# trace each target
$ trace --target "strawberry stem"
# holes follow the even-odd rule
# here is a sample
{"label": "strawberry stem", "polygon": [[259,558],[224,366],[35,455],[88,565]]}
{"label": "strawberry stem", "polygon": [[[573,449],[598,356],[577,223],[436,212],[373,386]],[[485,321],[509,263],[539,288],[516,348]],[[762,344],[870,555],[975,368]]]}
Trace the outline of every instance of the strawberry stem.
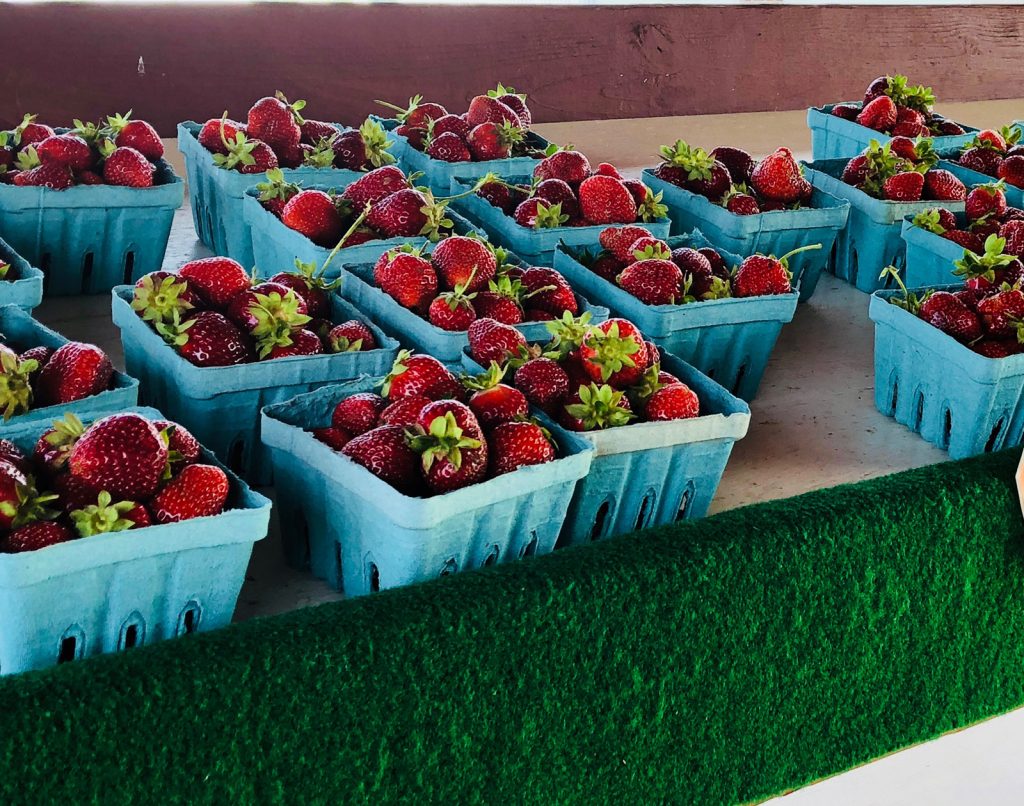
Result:
{"label": "strawberry stem", "polygon": [[328,266],[339,251],[343,248],[346,241],[358,228],[363,222],[371,210],[371,206],[368,202],[362,211],[349,228],[342,236],[331,252],[325,260],[320,269],[321,277]]}

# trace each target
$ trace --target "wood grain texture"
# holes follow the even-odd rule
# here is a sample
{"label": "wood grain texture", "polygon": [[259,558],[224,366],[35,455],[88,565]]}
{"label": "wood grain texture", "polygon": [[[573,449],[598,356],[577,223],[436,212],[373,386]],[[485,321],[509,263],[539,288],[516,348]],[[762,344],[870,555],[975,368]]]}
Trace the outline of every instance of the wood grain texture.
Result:
{"label": "wood grain texture", "polygon": [[[1024,15],[1019,6],[941,7],[800,7],[760,6],[512,7],[275,4],[146,6],[93,4],[0,5],[5,45],[0,70],[0,125],[10,125],[26,110],[58,122],[131,108],[169,135],[178,120],[244,113],[251,101],[276,89],[308,100],[311,115],[352,123],[375,111],[374,98],[402,101],[417,92],[459,110],[471,95],[501,81],[528,92],[538,122],[791,109],[858,96],[873,76],[900,71],[934,87],[941,102],[1017,97],[1024,80],[1020,43],[1024,37]],[[867,26],[883,33],[860,37]]]}

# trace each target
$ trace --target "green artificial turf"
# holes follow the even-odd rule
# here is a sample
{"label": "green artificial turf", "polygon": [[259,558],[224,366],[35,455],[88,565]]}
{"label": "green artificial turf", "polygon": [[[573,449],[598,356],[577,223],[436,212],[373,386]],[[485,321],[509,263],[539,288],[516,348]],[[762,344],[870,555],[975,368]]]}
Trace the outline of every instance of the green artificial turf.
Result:
{"label": "green artificial turf", "polygon": [[0,681],[0,798],[9,803],[377,803],[386,802],[519,804],[732,803],[767,797],[1024,703],[1024,525],[1012,481],[1017,455],[1004,453],[827,490],[433,583],[237,625],[227,630]]}

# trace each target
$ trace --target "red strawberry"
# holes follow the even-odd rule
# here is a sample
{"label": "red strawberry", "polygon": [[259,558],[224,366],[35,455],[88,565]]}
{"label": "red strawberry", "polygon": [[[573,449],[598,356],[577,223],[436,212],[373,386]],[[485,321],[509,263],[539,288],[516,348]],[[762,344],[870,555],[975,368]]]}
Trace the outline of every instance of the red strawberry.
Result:
{"label": "red strawberry", "polygon": [[[52,475],[62,472],[66,466],[73,446],[85,431],[83,424],[73,413],[66,413],[62,419],[54,420],[52,426],[39,437],[33,450],[33,459],[40,471]],[[6,452],[1,458],[14,464],[24,471],[28,470],[27,466],[23,466]]]}
{"label": "red strawberry", "polygon": [[587,333],[580,348],[580,357],[584,371],[592,380],[607,384],[617,389],[624,389],[639,382],[652,358],[638,329],[630,321],[620,318],[612,318],[600,324]]}
{"label": "red strawberry", "polygon": [[493,319],[504,324],[511,325],[520,324],[523,320],[523,310],[519,304],[517,294],[510,290],[501,290],[503,286],[492,281],[491,285],[494,290],[477,292],[473,304],[477,317]]}
{"label": "red strawberry", "polygon": [[412,354],[408,351],[402,350],[397,356],[393,366],[382,387],[382,395],[391,401],[406,397],[421,396],[436,400],[447,398],[460,398],[462,394],[462,387],[457,378],[438,359],[422,354]]}
{"label": "red strawberry", "polygon": [[44,164],[55,163],[67,166],[76,172],[90,169],[94,164],[93,152],[86,141],[76,135],[66,134],[50,136],[36,145],[36,150],[39,160]]}
{"label": "red strawberry", "polygon": [[324,247],[335,246],[343,233],[343,221],[333,198],[323,191],[310,189],[301,191],[290,199],[283,208],[281,219],[286,226],[303,234],[315,243]]}
{"label": "red strawberry", "polygon": [[541,427],[533,422],[507,422],[496,427],[490,436],[489,447],[491,452],[490,461],[490,474],[496,476],[511,472],[521,467],[537,465],[553,461],[556,457],[554,446]]}
{"label": "red strawberry", "polygon": [[187,280],[169,272],[159,271],[142,276],[135,284],[131,307],[143,320],[154,323],[171,320],[175,311],[182,315],[186,312],[203,304],[197,293],[189,289]]}
{"label": "red strawberry", "polygon": [[742,193],[737,193],[727,197],[725,206],[727,210],[738,215],[752,215],[759,214],[761,210],[755,197]]}
{"label": "red strawberry", "polygon": [[304,106],[304,102],[300,101],[289,105],[286,98],[280,92],[274,97],[265,97],[255,102],[248,112],[246,130],[249,136],[263,141],[275,150],[299,144],[302,134],[299,123],[298,111]]}
{"label": "red strawberry", "polygon": [[549,312],[556,317],[561,317],[566,311],[575,316],[578,312],[578,302],[571,286],[565,278],[556,270],[544,267],[528,267],[519,278],[524,292],[524,299],[531,308]]}
{"label": "red strawberry", "polygon": [[972,343],[968,346],[977,353],[989,358],[1004,358],[1013,355],[1020,354],[1024,348],[1017,338],[996,340],[986,338]]}
{"label": "red strawberry", "polygon": [[542,160],[534,167],[533,176],[538,180],[553,179],[560,179],[573,186],[578,185],[591,175],[591,166],[586,157],[580,152],[571,150],[559,150]]}
{"label": "red strawberry", "polygon": [[776,294],[786,294],[792,291],[788,260],[793,255],[808,250],[821,248],[820,244],[802,246],[779,258],[757,254],[747,257],[741,264],[736,272],[732,286],[735,297],[745,297]]}
{"label": "red strawberry", "polygon": [[[1014,321],[1024,319],[1024,293],[1018,288],[999,292],[981,301],[977,306],[977,310],[988,334],[994,337],[1009,337],[1017,334],[1017,327]],[[925,308],[935,295],[933,295],[921,305]]]}
{"label": "red strawberry", "polygon": [[912,138],[928,136],[931,132],[926,125],[922,123],[910,120],[898,121],[891,131],[893,135],[901,136],[907,138]]}
{"label": "red strawberry", "polygon": [[948,171],[940,169],[931,169],[924,176],[924,198],[938,200],[966,200],[967,193],[966,186],[954,175]]}
{"label": "red strawberry", "polygon": [[514,385],[522,391],[528,402],[549,413],[554,413],[557,406],[569,393],[569,376],[563,368],[553,360],[542,356],[526,361],[514,372]]}
{"label": "red strawberry", "polygon": [[999,231],[999,236],[1005,240],[1004,252],[1019,257],[1024,257],[1024,220],[1011,220],[1002,224]]}
{"label": "red strawberry", "polygon": [[410,397],[402,398],[390,403],[381,413],[379,421],[381,425],[414,426],[418,420],[420,413],[425,406],[432,402],[430,398],[422,396],[412,396]]}
{"label": "red strawberry", "polygon": [[613,177],[622,181],[624,178],[614,166],[609,163],[603,162],[598,164],[597,168],[594,171],[595,174]]}
{"label": "red strawberry", "polygon": [[108,388],[113,374],[113,366],[105,353],[94,345],[77,342],[68,342],[56,350],[40,372],[35,387],[37,405],[50,405],[65,404],[98,394]]}
{"label": "red strawberry", "polygon": [[309,119],[307,118],[300,124],[301,142],[308,144],[315,145],[323,139],[329,139],[338,134],[339,130],[334,124],[327,122]]}
{"label": "red strawberry", "polygon": [[723,164],[727,168],[733,183],[749,183],[757,163],[750,154],[742,149],[724,146],[719,146],[712,150],[709,156]]}
{"label": "red strawberry", "polygon": [[530,111],[525,102],[526,98],[526,94],[517,94],[513,88],[505,88],[499,83],[498,87],[494,90],[488,91],[488,95],[495,98],[510,108],[516,114],[524,128],[529,128],[532,122],[532,116]]}
{"label": "red strawberry", "polygon": [[53,190],[62,190],[71,187],[74,183],[74,177],[70,168],[65,165],[52,163],[16,172],[13,177],[13,184],[17,186],[28,186],[43,187]]}
{"label": "red strawberry", "polygon": [[636,204],[632,196],[620,180],[604,176],[593,176],[583,181],[579,188],[579,202],[581,213],[586,220],[595,224],[611,224],[616,223],[629,224],[635,221],[637,216]]}
{"label": "red strawberry", "polygon": [[186,467],[174,477],[154,496],[151,506],[155,520],[159,523],[170,523],[196,518],[216,515],[224,510],[229,491],[229,481],[224,471],[217,466],[202,464],[194,464]]}
{"label": "red strawberry", "polygon": [[472,128],[488,122],[496,124],[509,123],[517,128],[522,128],[522,122],[511,108],[497,99],[482,95],[478,95],[471,100],[466,116],[467,121]]}
{"label": "red strawberry", "polygon": [[25,115],[21,124],[17,127],[16,131],[20,132],[20,147],[23,149],[36,144],[49,137],[55,135],[55,130],[51,127],[47,125],[35,122],[37,117],[36,115]]}
{"label": "red strawberry", "polygon": [[997,170],[996,175],[999,179],[1004,181],[1017,187],[1024,188],[1024,156],[1020,155],[1016,155],[1007,157],[1001,161]]}
{"label": "red strawberry", "polygon": [[950,292],[934,292],[922,303],[918,313],[921,318],[960,341],[967,343],[976,339],[983,334],[978,314],[972,311]]}
{"label": "red strawberry", "polygon": [[353,394],[339,402],[333,410],[331,423],[334,428],[338,428],[348,432],[352,435],[362,434],[377,426],[380,414],[387,407],[387,402],[379,395],[369,392]]}
{"label": "red strawberry", "polygon": [[878,97],[866,104],[856,118],[856,123],[881,132],[889,131],[896,123],[898,113],[894,101],[889,97],[884,95]]}
{"label": "red strawberry", "polygon": [[58,495],[59,505],[64,512],[69,514],[72,512],[97,503],[101,489],[69,473],[60,473],[52,477],[52,484],[54,491]]}
{"label": "red strawberry", "polygon": [[963,151],[958,162],[965,167],[994,177],[1002,160],[1000,154],[992,149],[983,147],[972,147]]}
{"label": "red strawberry", "polygon": [[644,409],[644,416],[649,421],[660,421],[692,418],[699,415],[699,401],[697,395],[687,385],[680,383],[671,383],[658,389],[647,399]]}
{"label": "red strawberry", "polygon": [[984,252],[983,240],[979,234],[970,231],[954,229],[941,233],[941,237],[950,240],[968,250],[978,253]]}
{"label": "red strawberry", "polygon": [[559,204],[562,212],[572,218],[579,214],[579,203],[576,195],[568,184],[562,180],[556,179],[549,179],[539,182],[534,191],[535,196],[550,204]]}
{"label": "red strawberry", "polygon": [[450,114],[445,114],[440,117],[432,119],[428,127],[431,135],[435,138],[439,138],[442,134],[451,133],[457,135],[462,142],[467,138],[472,127],[469,124],[464,118],[458,115]]}
{"label": "red strawberry", "polygon": [[6,439],[0,439],[0,461],[5,461],[15,466],[24,473],[28,473],[30,469],[28,458],[22,450],[14,443]]}
{"label": "red strawberry", "polygon": [[[681,270],[680,289],[689,284],[685,294],[698,300],[703,298],[716,287],[716,274],[708,257],[699,251],[690,248],[682,247],[672,251],[671,255],[672,262]],[[722,271],[726,279],[729,275],[724,269],[724,261]]]}
{"label": "red strawberry", "polygon": [[517,353],[520,347],[526,347],[526,340],[522,333],[515,328],[490,319],[479,318],[468,327],[468,338],[471,356],[479,365],[487,367],[493,361],[502,366],[509,355]]}
{"label": "red strawberry", "polygon": [[137,188],[152,187],[155,168],[139,151],[129,147],[118,147],[114,149],[106,149],[102,152],[105,158],[103,166],[103,177],[107,184]]}
{"label": "red strawberry", "polygon": [[413,495],[419,493],[422,487],[420,468],[420,457],[408,444],[405,427],[391,425],[383,425],[352,439],[340,450],[343,454],[404,494]]}
{"label": "red strawberry", "polygon": [[334,164],[338,167],[353,170],[363,170],[369,168],[378,168],[396,162],[389,150],[394,141],[388,139],[387,133],[380,122],[369,118],[357,129],[346,129],[331,140],[331,146],[334,153]]}
{"label": "red strawberry", "polygon": [[391,296],[402,306],[417,311],[426,311],[438,288],[438,278],[431,263],[417,254],[405,253],[398,253],[391,261],[386,263],[377,276],[377,283],[383,291]]}
{"label": "red strawberry", "polygon": [[965,210],[969,221],[977,221],[987,216],[999,218],[1006,212],[1007,204],[1003,188],[1006,186],[1001,183],[978,185],[969,192],[966,199]]}
{"label": "red strawberry", "polygon": [[674,304],[680,296],[682,273],[677,265],[670,260],[658,259],[641,260],[626,267],[617,278],[618,285],[644,303],[650,305],[667,305]]}
{"label": "red strawberry", "polygon": [[528,191],[524,189],[493,181],[486,183],[478,189],[477,195],[486,200],[492,205],[501,209],[507,215],[511,216],[522,202],[526,200]]}
{"label": "red strawberry", "polygon": [[436,236],[442,223],[444,205],[435,203],[432,194],[409,188],[404,188],[388,196],[373,206],[366,220],[370,227],[381,232],[387,237],[397,237]]}
{"label": "red strawberry", "polygon": [[845,167],[840,179],[845,183],[855,186],[861,186],[867,178],[869,169],[867,156],[862,154],[852,158]]}
{"label": "red strawberry", "polygon": [[253,286],[236,295],[232,300],[226,311],[228,318],[245,331],[253,336],[262,324],[263,331],[274,330],[279,326],[297,327],[308,321],[306,304],[292,289],[274,282],[265,282]]}
{"label": "red strawberry", "polygon": [[800,200],[803,190],[803,176],[799,165],[788,148],[780,148],[761,160],[753,170],[751,177],[751,186],[763,197],[789,204]]}
{"label": "red strawberry", "polygon": [[53,514],[44,506],[57,498],[54,494],[39,495],[30,476],[26,474],[15,465],[5,461],[0,461],[0,529],[16,528],[28,523],[48,517]]}
{"label": "red strawberry", "polygon": [[68,462],[71,474],[86,483],[120,498],[132,500],[145,500],[155,492],[168,461],[168,449],[154,424],[140,415],[132,413],[113,414],[92,424],[74,445]]}
{"label": "red strawberry", "polygon": [[666,242],[652,236],[646,236],[637,239],[629,248],[631,255],[631,262],[650,259],[653,258],[666,260],[670,259],[672,251]]}
{"label": "red strawberry", "polygon": [[494,254],[480,239],[461,236],[451,236],[437,244],[429,258],[444,288],[453,289],[462,285],[466,291],[478,291],[486,288],[497,272],[497,262]]}
{"label": "red strawberry", "polygon": [[131,111],[126,115],[115,115],[107,118],[107,126],[115,135],[115,145],[119,147],[129,147],[136,150],[149,160],[154,162],[164,157],[164,147],[159,135],[153,126],[147,122],[140,120],[130,120]]}
{"label": "red strawberry", "polygon": [[177,320],[170,323],[159,323],[156,330],[168,343],[177,349],[181,356],[196,366],[228,366],[250,362],[255,359],[252,342],[246,334],[222,314],[212,311],[198,311],[187,315],[184,321]]}
{"label": "red strawberry", "polygon": [[467,143],[474,159],[478,161],[486,161],[506,158],[510,156],[513,144],[522,141],[523,134],[518,125],[507,123],[500,124],[492,122],[484,122],[472,128],[467,138]]}
{"label": "red strawberry", "polygon": [[1000,133],[990,129],[986,129],[979,132],[975,137],[975,142],[979,144],[986,144],[998,152],[1005,152],[1007,147],[1007,143]]}
{"label": "red strawberry", "polygon": [[[524,395],[520,390],[496,381],[491,385],[486,385],[492,381],[488,380],[483,382],[484,388],[473,393],[468,404],[484,429],[490,429],[497,425],[526,417],[528,410],[528,404]],[[502,377],[499,369],[497,377]]]}
{"label": "red strawberry", "polygon": [[322,354],[324,349],[322,341],[317,334],[307,329],[298,329],[280,335],[274,340],[270,342],[269,352],[267,347],[261,346],[259,358],[270,360],[295,356],[304,356]]}
{"label": "red strawberry", "polygon": [[226,257],[211,257],[192,261],[182,266],[178,271],[178,276],[186,280],[190,289],[195,291],[210,307],[225,309],[233,297],[250,287],[252,282],[250,277],[238,262]]}
{"label": "red strawberry", "polygon": [[346,431],[332,427],[314,429],[311,432],[317,440],[322,442],[336,451],[341,451],[348,442],[354,437]]}
{"label": "red strawberry", "polygon": [[839,117],[846,120],[854,121],[860,112],[860,107],[855,104],[850,104],[838,104],[834,105],[830,112],[831,115]]}
{"label": "red strawberry", "polygon": [[330,293],[341,285],[341,279],[329,283],[324,279],[322,271],[318,270],[316,265],[311,263],[307,264],[296,262],[297,272],[281,272],[272,276],[268,282],[282,285],[292,290],[301,298],[305,305],[305,313],[314,318],[327,318],[330,313]]}
{"label": "red strawberry", "polygon": [[373,333],[366,324],[358,320],[353,319],[339,324],[331,328],[324,342],[325,351],[333,353],[377,350],[377,344]]}
{"label": "red strawberry", "polygon": [[440,104],[422,101],[422,96],[417,95],[409,99],[409,103],[406,109],[384,101],[375,101],[379,104],[397,112],[396,119],[401,123],[416,128],[427,128],[431,119],[435,120],[448,114],[446,109]]}
{"label": "red strawberry", "polygon": [[201,128],[197,139],[202,146],[214,154],[227,155],[229,150],[224,142],[232,143],[236,141],[239,134],[245,134],[244,125],[236,121],[225,119],[215,119],[207,120]]}
{"label": "red strawberry", "polygon": [[904,136],[894,136],[889,142],[891,153],[897,156],[915,163],[918,159],[916,146],[912,138]]}
{"label": "red strawberry", "polygon": [[609,227],[601,231],[599,238],[600,245],[609,251],[619,260],[626,263],[632,262],[633,258],[631,247],[636,240],[650,236],[650,232],[642,227],[638,226],[627,226],[623,227]]}
{"label": "red strawberry", "polygon": [[596,256],[589,266],[590,270],[607,281],[614,283],[617,277],[627,264],[624,263],[611,253],[606,251],[603,251]]}
{"label": "red strawberry", "polygon": [[452,132],[444,132],[430,140],[425,152],[432,158],[448,162],[464,162],[469,161],[474,157],[465,141],[458,135]]}
{"label": "red strawberry", "polygon": [[73,540],[75,535],[66,525],[53,521],[34,521],[14,530],[3,539],[0,545],[5,553],[20,553],[28,551],[33,551]]}
{"label": "red strawberry", "polygon": [[409,188],[409,181],[401,169],[393,165],[378,168],[369,172],[346,187],[341,197],[351,202],[356,210],[362,210],[366,204],[376,204],[388,196],[401,190]]}
{"label": "red strawberry", "polygon": [[449,492],[483,480],[486,474],[488,453],[487,444],[475,415],[466,405],[454,400],[441,400],[427,405],[421,412],[417,423],[425,434],[413,439],[413,448],[422,455],[423,476],[429,489],[436,493]]}
{"label": "red strawberry", "polygon": [[[724,279],[729,279],[729,273],[724,259],[715,249],[708,247],[704,247],[697,250],[708,261],[715,276]],[[676,254],[674,250],[672,259],[678,263]],[[680,268],[685,270],[684,266],[680,264]]]}
{"label": "red strawberry", "polygon": [[153,423],[157,430],[167,436],[170,466],[174,472],[187,465],[194,463],[198,460],[201,452],[200,444],[193,434],[179,424],[166,420],[154,420]]}
{"label": "red strawberry", "polygon": [[532,197],[525,200],[516,207],[513,216],[514,220],[521,226],[533,229],[549,229],[569,225],[569,216],[562,213],[560,204],[551,204],[537,197]]}
{"label": "red strawberry", "polygon": [[905,171],[894,175],[886,179],[883,186],[883,198],[892,201],[917,201],[921,199],[926,177],[916,171]]}
{"label": "red strawberry", "polygon": [[467,330],[471,323],[476,319],[477,315],[471,299],[476,295],[471,294],[467,296],[459,286],[456,290],[442,293],[431,302],[428,311],[428,319],[431,324],[444,330],[454,332]]}

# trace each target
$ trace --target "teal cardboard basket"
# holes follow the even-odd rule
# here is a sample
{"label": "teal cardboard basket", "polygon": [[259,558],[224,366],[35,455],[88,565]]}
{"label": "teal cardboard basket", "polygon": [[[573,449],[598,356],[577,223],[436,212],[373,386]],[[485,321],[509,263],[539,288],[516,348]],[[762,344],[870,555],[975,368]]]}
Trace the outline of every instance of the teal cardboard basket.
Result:
{"label": "teal cardboard basket", "polygon": [[378,342],[378,350],[291,357],[227,367],[197,367],[180,356],[131,309],[132,287],[122,286],[112,290],[112,312],[114,324],[120,329],[127,368],[141,380],[141,396],[146,403],[157,407],[190,430],[201,442],[212,450],[233,470],[257,485],[270,484],[273,479],[271,463],[259,440],[260,411],[263,407],[328,384],[357,377],[367,373],[383,374],[391,369],[399,345],[348,303],[332,295],[332,321],[339,322],[357,318],[367,322]]}
{"label": "teal cardboard basket", "polygon": [[[512,250],[523,260],[532,265],[553,266],[555,248],[563,242],[571,246],[585,246],[598,243],[599,234],[609,225],[597,225],[574,227],[561,227],[537,230],[521,226],[512,218],[483,198],[474,193],[452,202],[455,208],[486,231],[490,240]],[[637,224],[649,230],[656,238],[668,238],[671,224],[667,217],[654,222]],[[466,180],[459,177],[452,180],[451,192],[457,195],[473,187],[474,180]],[[531,176],[517,175],[503,178],[510,183],[530,182]]]}
{"label": "teal cardboard basket", "polygon": [[[838,104],[829,104],[821,107],[808,108],[807,123],[812,135],[812,153],[814,161],[842,158],[851,158],[866,149],[872,139],[885,143],[892,137],[851,121],[832,115],[831,110]],[[933,142],[936,150],[955,148],[972,140],[978,130],[960,123],[966,133],[962,135],[947,135],[934,137]],[[861,102],[852,102],[859,106]]]}
{"label": "teal cardboard basket", "polygon": [[[393,153],[406,173],[419,172],[423,174],[420,181],[425,184],[438,196],[448,195],[454,176],[477,179],[488,173],[494,173],[503,176],[522,174],[531,174],[539,159],[531,157],[513,157],[505,159],[483,161],[449,162],[435,159],[413,147],[405,136],[394,132],[397,122],[393,119],[381,119],[382,123],[394,139]],[[526,133],[525,144],[542,152],[550,143],[533,131]]]}
{"label": "teal cardboard basket", "polygon": [[[214,254],[231,257],[248,269],[253,266],[252,240],[243,213],[243,201],[246,191],[265,179],[264,174],[246,174],[220,168],[214,163],[213,154],[201,145],[197,139],[202,125],[192,121],[178,123],[178,143],[185,160],[193,222],[197,236]],[[282,170],[287,181],[308,185],[323,183],[338,185],[347,185],[361,176],[360,172],[345,169],[297,168]]]}
{"label": "teal cardboard basket", "polygon": [[799,282],[801,302],[810,299],[838,234],[846,225],[851,204],[819,189],[814,190],[809,207],[793,210],[771,211],[750,216],[737,215],[701,196],[660,179],[649,168],[643,171],[643,180],[652,190],[663,193],[662,202],[667,205],[672,223],[672,235],[679,235],[698,229],[720,248],[746,256],[757,252],[779,256],[806,244],[821,243],[823,249],[796,254],[789,262],[795,285]]}
{"label": "teal cardboard basket", "polygon": [[28,313],[41,303],[43,295],[43,284],[44,276],[42,271],[32,266],[6,242],[0,239],[0,261],[11,265],[6,280],[0,280],[0,306],[13,305]]}
{"label": "teal cardboard basket", "polygon": [[[447,331],[434,325],[401,305],[389,295],[373,284],[373,264],[344,265],[343,271],[346,275],[340,289],[341,295],[351,301],[353,305],[400,338],[404,344],[412,345],[416,350],[427,353],[447,364],[460,364],[463,348],[468,344],[466,331]],[[530,322],[516,326],[528,340],[542,342],[551,337],[545,322]],[[609,317],[607,308],[592,304],[576,293],[580,313],[587,312],[591,315],[590,322],[600,323]]]}
{"label": "teal cardboard basket", "polygon": [[[888,301],[898,291],[878,291],[871,297],[869,316],[875,323],[875,400],[877,409],[884,415],[891,416],[930,443],[948,451],[952,460],[1019,445],[1024,435],[1024,354],[1001,358],[989,358],[976,353],[950,336]],[[954,291],[963,287],[958,284],[938,287]]]}
{"label": "teal cardboard basket", "polygon": [[[47,406],[31,409],[6,421],[0,419],[0,438],[6,438],[11,431],[31,423],[43,422],[49,424],[52,420],[60,418],[64,412],[72,412],[82,419],[118,412],[136,405],[138,401],[139,381],[116,370],[112,376],[110,388],[97,394],[72,403]],[[19,353],[32,347],[44,346],[55,350],[67,343],[68,339],[44,326],[28,313],[13,305],[0,306],[0,332],[3,342]]]}
{"label": "teal cardboard basket", "polygon": [[184,184],[166,161],[157,162],[153,188],[133,188],[107,185],[89,186],[81,185],[62,190],[0,184],[0,235],[14,250],[43,272],[44,293],[55,296],[106,293],[115,285],[134,282],[143,275],[161,268],[175,212],[183,204]]}
{"label": "teal cardboard basket", "polygon": [[[579,545],[645,528],[705,516],[719,484],[735,442],[746,435],[750,418],[750,407],[695,368],[673,356],[662,353],[662,368],[680,379],[699,395],[700,417],[684,420],[640,423],[578,434],[592,444],[595,451],[589,472],[577,486],[557,545]],[[470,373],[483,371],[465,351],[462,363]]]}
{"label": "teal cardboard basket", "polygon": [[[303,234],[288,227],[259,203],[256,190],[250,190],[245,195],[243,211],[251,236],[255,266],[261,276],[270,276],[280,271],[294,271],[296,259],[322,266],[333,249],[319,246]],[[374,240],[339,250],[325,274],[328,279],[336,279],[340,274],[342,264],[373,263],[383,252],[406,244],[421,245],[430,243],[426,237],[404,238]],[[453,210],[449,210],[447,217],[453,221],[456,233],[464,235],[476,231],[472,224]],[[326,186],[320,186],[315,189],[332,190]]]}
{"label": "teal cardboard basket", "polygon": [[361,466],[315,439],[306,429],[327,425],[336,403],[352,394],[377,389],[381,379],[367,377],[344,384],[328,387],[264,409],[262,434],[273,455],[283,540],[288,561],[293,567],[306,568],[349,596],[425,581],[460,571],[553,551],[577,482],[588,473],[593,452],[587,440],[546,422],[559,447],[559,458],[547,464],[527,467],[445,494],[422,498],[405,496]]}
{"label": "teal cardboard basket", "polygon": [[[270,503],[229,472],[230,489],[226,510],[219,515],[84,538],[26,553],[0,554],[0,610],[5,628],[0,631],[0,674],[12,674],[106,653],[118,652],[178,636],[221,628],[230,623],[254,543],[267,535]],[[3,435],[28,453],[50,423],[24,424]],[[152,419],[164,417],[158,410],[144,408],[127,408]],[[206,449],[200,457],[204,463],[220,464]]]}
{"label": "teal cardboard basket", "polygon": [[862,291],[870,293],[884,286],[879,276],[884,266],[893,265],[902,270],[905,264],[905,245],[901,235],[904,217],[941,206],[956,212],[964,211],[964,202],[940,201],[896,202],[879,200],[844,182],[840,178],[848,160],[843,158],[805,163],[807,177],[814,187],[850,202],[851,206],[847,226],[837,236],[828,269],[838,277]]}
{"label": "teal cardboard basket", "polygon": [[[957,282],[958,278],[953,273],[955,268],[953,262],[962,259],[965,250],[962,246],[913,224],[913,216],[906,216],[903,222],[901,234],[906,246],[906,265],[903,275],[905,284],[910,288],[943,285]],[[959,225],[965,225],[965,214],[959,213],[957,217]]]}
{"label": "teal cardboard basket", "polygon": [[[792,320],[798,303],[799,291],[784,295],[709,300],[677,305],[647,305],[629,293],[591,271],[580,263],[574,250],[563,245],[556,250],[555,268],[587,296],[605,305],[615,315],[629,319],[660,348],[690,364],[745,401],[754,399],[783,324]],[[668,242],[673,249],[685,246],[719,248],[697,231],[687,235],[670,238]],[[738,265],[743,258],[719,249],[727,264]]]}

